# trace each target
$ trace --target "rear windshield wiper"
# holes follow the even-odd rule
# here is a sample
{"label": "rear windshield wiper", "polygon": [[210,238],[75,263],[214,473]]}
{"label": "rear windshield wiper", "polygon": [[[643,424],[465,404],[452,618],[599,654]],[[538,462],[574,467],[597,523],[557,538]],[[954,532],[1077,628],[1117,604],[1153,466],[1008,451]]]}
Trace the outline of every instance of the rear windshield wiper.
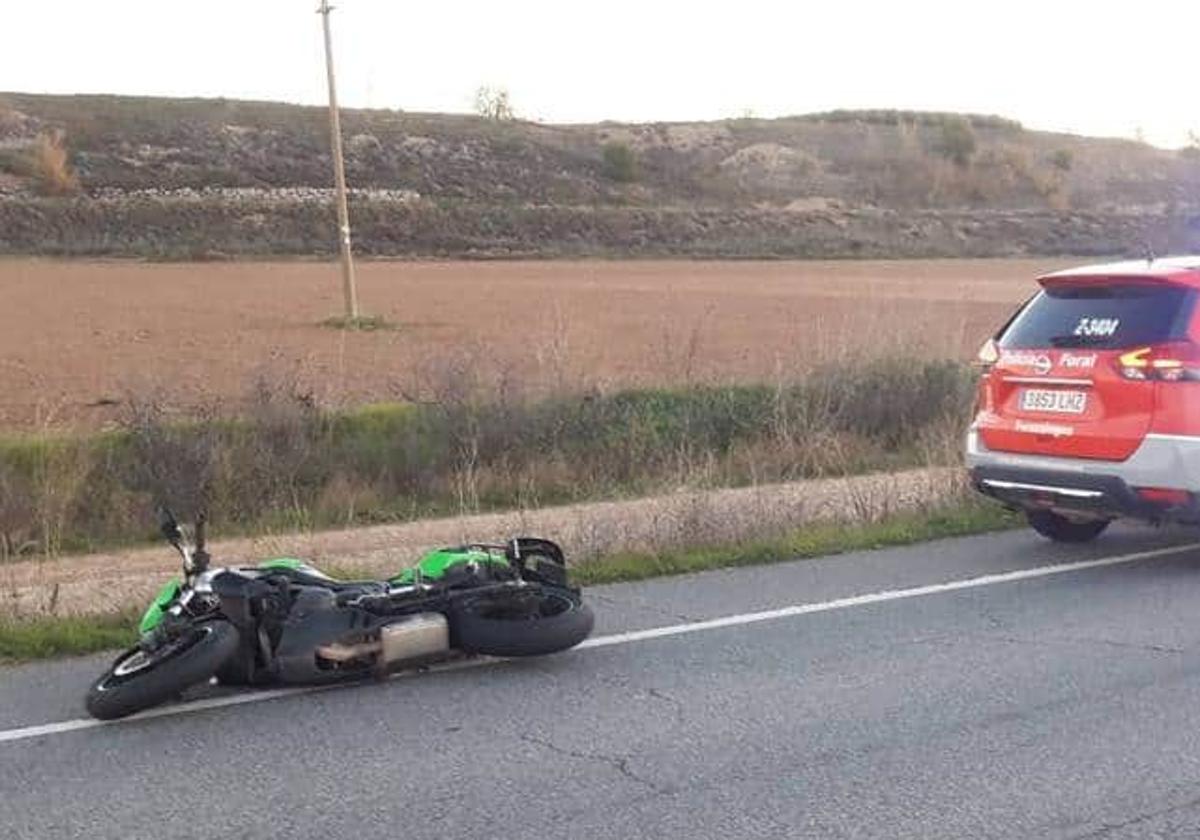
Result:
{"label": "rear windshield wiper", "polygon": [[1049,337],[1048,341],[1054,348],[1073,347],[1093,347],[1106,345],[1112,342],[1112,336],[1083,336],[1071,334],[1063,334]]}

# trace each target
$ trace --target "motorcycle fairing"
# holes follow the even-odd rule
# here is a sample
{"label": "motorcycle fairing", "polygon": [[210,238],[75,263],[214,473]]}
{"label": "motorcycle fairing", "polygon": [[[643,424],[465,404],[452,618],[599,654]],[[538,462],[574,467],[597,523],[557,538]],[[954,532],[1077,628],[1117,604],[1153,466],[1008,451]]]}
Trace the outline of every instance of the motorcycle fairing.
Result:
{"label": "motorcycle fairing", "polygon": [[182,582],[177,578],[170,581],[162,587],[143,615],[139,627],[139,632],[143,634],[151,632],[160,625],[168,608],[181,594]]}

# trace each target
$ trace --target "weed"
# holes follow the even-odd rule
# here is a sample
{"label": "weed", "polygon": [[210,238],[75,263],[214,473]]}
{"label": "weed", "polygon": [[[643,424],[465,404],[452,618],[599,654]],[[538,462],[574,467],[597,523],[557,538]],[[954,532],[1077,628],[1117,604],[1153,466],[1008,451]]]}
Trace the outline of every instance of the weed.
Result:
{"label": "weed", "polygon": [[1050,157],[1050,163],[1056,169],[1063,172],[1068,172],[1072,169],[1074,161],[1074,156],[1072,151],[1067,148],[1062,148],[1054,151]]}
{"label": "weed", "polygon": [[[338,411],[323,407],[297,377],[268,372],[258,377],[236,413],[223,413],[216,405],[184,418],[167,412],[162,396],[128,397],[120,429],[88,438],[28,437],[0,445],[0,559],[17,557],[36,544],[46,555],[146,539],[154,503],[167,502],[187,518],[203,508],[224,529],[243,532],[386,521],[439,512],[462,513],[654,493],[666,488],[739,486],[919,465],[954,463],[973,388],[972,373],[955,363],[892,359],[844,363],[770,385],[701,386],[531,396],[504,370],[487,375],[475,353],[427,362],[407,403]],[[686,340],[679,364],[684,382],[693,379],[694,354]]]}
{"label": "weed", "polygon": [[940,133],[934,148],[938,153],[960,167],[968,166],[977,149],[977,142],[975,134],[970,122],[966,118],[960,117],[942,122],[939,129]]}
{"label": "weed", "polygon": [[614,141],[604,145],[602,152],[604,174],[612,180],[623,183],[629,183],[637,180],[638,172],[637,158],[633,151],[627,144]]}
{"label": "weed", "polygon": [[64,135],[60,132],[39,135],[31,150],[32,174],[36,188],[41,194],[49,196],[67,196],[77,194],[80,190],[79,179],[71,167]]}
{"label": "weed", "polygon": [[396,331],[400,326],[381,316],[375,315],[361,315],[353,317],[343,315],[330,317],[318,322],[320,326],[336,329],[357,332]]}

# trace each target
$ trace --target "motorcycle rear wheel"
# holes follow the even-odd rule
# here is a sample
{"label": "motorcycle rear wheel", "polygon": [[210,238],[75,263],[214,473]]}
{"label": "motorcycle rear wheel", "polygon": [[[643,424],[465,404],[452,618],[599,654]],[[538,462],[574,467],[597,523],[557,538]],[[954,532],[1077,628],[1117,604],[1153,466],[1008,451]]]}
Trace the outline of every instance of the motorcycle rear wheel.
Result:
{"label": "motorcycle rear wheel", "polygon": [[587,638],[594,626],[594,615],[576,591],[556,587],[536,586],[520,592],[490,593],[464,597],[452,606],[449,616],[453,646],[470,653],[507,657],[535,656],[558,652],[576,646]]}
{"label": "motorcycle rear wheel", "polygon": [[197,625],[184,635],[155,651],[147,653],[140,648],[134,648],[122,654],[104,675],[93,684],[87,695],[85,703],[87,710],[93,717],[103,720],[121,718],[162,703],[191,686],[209,679],[237,651],[239,636],[237,629],[227,621],[212,621]]}

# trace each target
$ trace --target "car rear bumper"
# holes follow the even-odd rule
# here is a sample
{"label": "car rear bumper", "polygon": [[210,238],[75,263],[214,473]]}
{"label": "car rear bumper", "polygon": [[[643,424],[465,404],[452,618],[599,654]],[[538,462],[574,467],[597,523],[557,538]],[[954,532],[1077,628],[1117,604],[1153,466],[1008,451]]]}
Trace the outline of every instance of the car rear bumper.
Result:
{"label": "car rear bumper", "polygon": [[981,492],[1013,506],[1025,508],[1045,508],[1100,517],[1129,517],[1148,520],[1200,521],[1200,511],[1194,498],[1187,504],[1166,505],[1146,500],[1137,493],[1137,488],[1156,488],[1200,493],[1200,437],[1149,435],[1130,458],[1121,462],[1054,457],[995,451],[988,449],[975,430],[968,434],[966,460],[974,486]]}

